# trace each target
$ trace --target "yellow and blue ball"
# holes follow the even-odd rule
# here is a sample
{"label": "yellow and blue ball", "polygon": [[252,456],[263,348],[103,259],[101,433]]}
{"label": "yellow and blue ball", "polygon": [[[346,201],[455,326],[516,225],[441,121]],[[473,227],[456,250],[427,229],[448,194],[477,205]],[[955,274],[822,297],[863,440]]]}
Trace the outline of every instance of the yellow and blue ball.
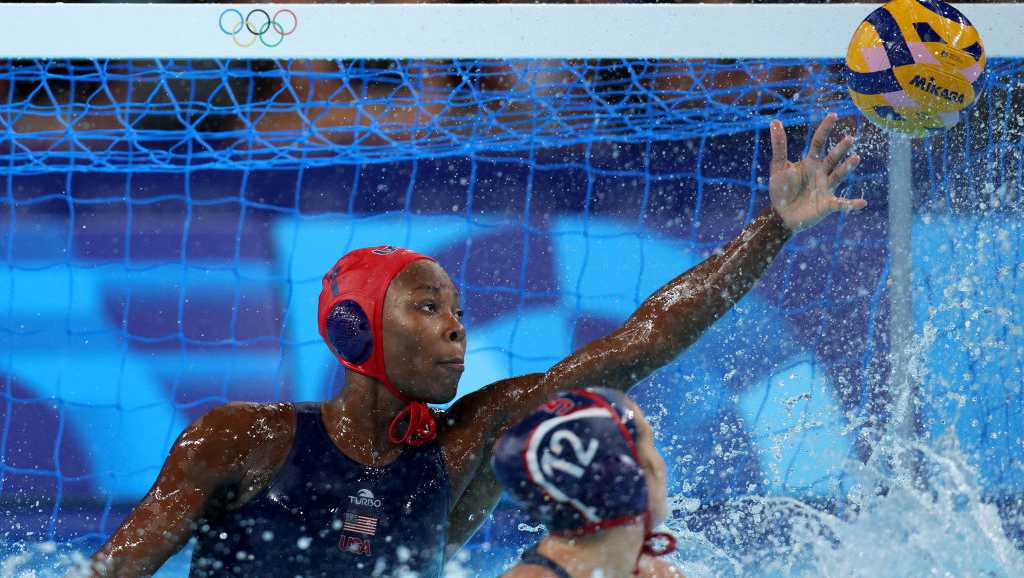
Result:
{"label": "yellow and blue ball", "polygon": [[886,130],[916,137],[945,130],[957,124],[965,111],[976,101],[983,85],[986,57],[979,33],[966,17],[952,6],[940,0],[892,0],[870,14],[858,27],[849,45],[846,60],[849,92],[854,103],[872,123]]}

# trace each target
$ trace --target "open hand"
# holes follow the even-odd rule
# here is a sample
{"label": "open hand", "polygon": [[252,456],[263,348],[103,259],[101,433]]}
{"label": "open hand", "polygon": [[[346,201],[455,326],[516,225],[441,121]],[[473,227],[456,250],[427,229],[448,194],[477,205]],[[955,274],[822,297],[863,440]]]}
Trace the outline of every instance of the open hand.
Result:
{"label": "open hand", "polygon": [[834,211],[860,210],[868,205],[864,199],[848,199],[836,197],[834,193],[839,184],[859,164],[860,158],[857,154],[846,157],[855,140],[850,136],[846,136],[825,155],[824,149],[837,120],[836,113],[829,113],[815,130],[807,156],[796,164],[788,161],[787,138],[781,121],[773,120],[770,126],[772,153],[769,190],[772,206],[791,230],[798,231],[809,228]]}

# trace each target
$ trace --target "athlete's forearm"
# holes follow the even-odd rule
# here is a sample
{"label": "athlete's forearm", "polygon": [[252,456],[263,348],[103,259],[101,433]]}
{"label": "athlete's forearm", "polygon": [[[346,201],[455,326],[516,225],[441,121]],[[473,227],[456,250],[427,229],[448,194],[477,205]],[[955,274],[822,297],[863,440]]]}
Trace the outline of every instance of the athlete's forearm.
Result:
{"label": "athlete's forearm", "polygon": [[770,206],[743,229],[739,235],[704,261],[663,286],[642,304],[627,323],[639,326],[652,325],[654,331],[665,335],[667,339],[649,344],[654,350],[646,353],[657,358],[672,359],[693,342],[752,288],[755,283],[764,273],[792,234],[778,214]]}
{"label": "athlete's forearm", "polygon": [[766,209],[733,240],[703,262],[672,280],[650,296],[617,331],[584,347],[552,368],[531,393],[540,398],[562,389],[579,386],[600,385],[625,390],[674,358],[694,341],[748,291],[768,267],[792,233],[773,209]]}
{"label": "athlete's forearm", "polygon": [[[91,557],[87,565],[68,574],[65,578],[139,578],[151,576],[158,571],[165,561],[182,547],[190,535],[194,525],[186,521],[183,513],[174,510],[167,516],[147,517],[153,510],[137,508],[104,546]],[[188,528],[185,532],[174,530],[181,527]],[[153,504],[148,504],[148,508],[155,508]],[[141,525],[136,523],[145,518]]]}

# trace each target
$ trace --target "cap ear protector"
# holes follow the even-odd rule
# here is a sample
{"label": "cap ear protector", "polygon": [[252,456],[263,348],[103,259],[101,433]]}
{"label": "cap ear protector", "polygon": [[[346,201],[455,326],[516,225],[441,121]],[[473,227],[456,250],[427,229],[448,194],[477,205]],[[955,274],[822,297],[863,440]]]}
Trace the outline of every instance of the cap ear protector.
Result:
{"label": "cap ear protector", "polygon": [[326,327],[328,342],[336,354],[350,363],[361,364],[369,359],[373,351],[373,335],[368,318],[360,305],[352,300],[345,300],[335,305],[327,316]]}

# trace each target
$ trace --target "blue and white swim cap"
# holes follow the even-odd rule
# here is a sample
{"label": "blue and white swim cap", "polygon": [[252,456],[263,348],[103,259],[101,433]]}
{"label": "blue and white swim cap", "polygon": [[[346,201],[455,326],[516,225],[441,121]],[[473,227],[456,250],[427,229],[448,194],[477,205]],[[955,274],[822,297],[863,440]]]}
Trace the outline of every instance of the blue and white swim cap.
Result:
{"label": "blue and white swim cap", "polygon": [[635,414],[623,393],[604,388],[571,389],[554,397],[505,433],[495,444],[492,464],[498,478],[506,491],[538,521],[544,524],[551,533],[578,535],[594,532],[604,528],[634,523],[649,516],[647,484],[636,446],[637,431]]}

